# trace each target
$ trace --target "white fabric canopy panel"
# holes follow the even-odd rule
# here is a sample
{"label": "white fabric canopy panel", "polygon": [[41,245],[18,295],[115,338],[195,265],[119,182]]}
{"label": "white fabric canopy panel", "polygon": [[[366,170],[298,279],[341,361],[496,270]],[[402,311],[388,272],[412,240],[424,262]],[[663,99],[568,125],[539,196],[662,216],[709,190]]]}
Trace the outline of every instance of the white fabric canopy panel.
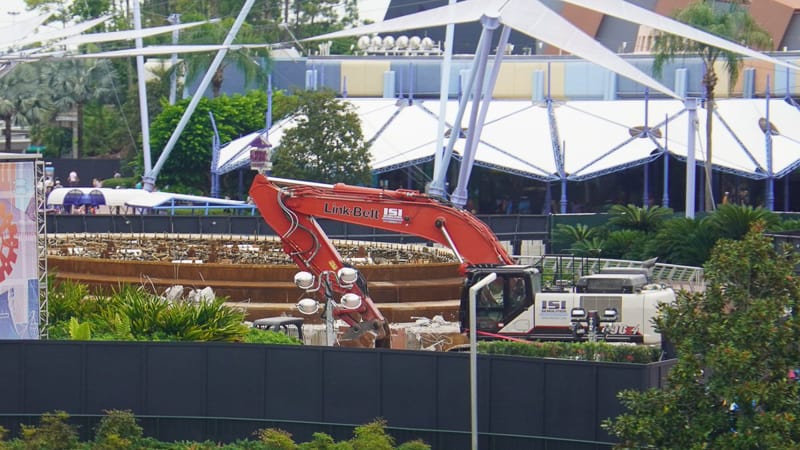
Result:
{"label": "white fabric canopy panel", "polygon": [[[759,120],[767,118],[767,100],[746,100],[734,99],[717,102],[717,112],[719,116],[736,135],[756,160],[758,166],[753,168],[753,172],[760,173],[766,176],[769,171],[767,159],[767,151],[766,136],[759,124]],[[778,134],[771,136],[772,144],[772,173],[780,177],[794,169],[800,160],[800,128],[798,124],[800,120],[800,111],[782,99],[771,99],[769,103],[769,119]],[[714,125],[715,146],[713,147],[712,162],[717,163],[717,147],[716,142],[717,134],[730,130],[717,121]]]}
{"label": "white fabric canopy panel", "polygon": [[[565,146],[565,169],[568,180],[577,181],[590,179],[641,164],[658,157],[665,149],[681,159],[686,159],[688,152],[688,113],[680,100],[656,100],[576,101],[554,103],[554,125],[559,136],[551,136],[551,124],[546,104],[509,100],[491,102],[476,156],[477,165],[540,180],[558,180],[560,171],[553,145]],[[362,121],[365,140],[370,141],[371,168],[379,173],[430,161],[434,156],[439,105],[437,100],[417,100],[410,106],[405,100],[385,99],[347,99],[354,107]],[[765,136],[758,125],[759,118],[766,117],[766,101],[762,99],[717,100],[717,116],[713,129],[714,148],[713,162],[716,169],[755,179],[764,178],[767,172]],[[800,110],[780,99],[770,101],[770,119],[780,134],[772,136],[773,172],[779,178],[800,165]],[[248,144],[259,132],[233,141],[222,149],[218,167],[240,167],[249,164]],[[705,159],[705,110],[699,107],[695,131],[695,160],[701,165]],[[268,137],[273,146],[278,146],[284,131],[296,125],[292,118],[276,123]],[[657,130],[661,137],[633,138],[629,130],[646,125]],[[448,130],[456,114],[456,101],[449,101],[446,120]],[[465,138],[456,141],[456,158],[464,150]]]}
{"label": "white fabric canopy panel", "polygon": [[[432,160],[434,156],[438,118],[422,107],[419,103],[410,106],[402,102],[393,108],[398,112],[387,119],[379,129],[381,131],[375,134],[370,146],[372,156],[371,165],[376,172],[381,172]],[[373,128],[379,122],[373,122]]]}
{"label": "white fabric canopy panel", "polygon": [[[524,101],[495,101],[490,104],[480,141],[476,151],[476,164],[483,166],[544,180],[552,178],[557,171],[551,142],[547,109],[542,105]],[[452,123],[457,112],[457,104],[453,102],[447,109],[447,122]],[[430,102],[429,108],[438,109],[438,102]],[[463,150],[463,138],[458,149]]]}
{"label": "white fabric canopy panel", "polygon": [[43,43],[68,37],[80,34],[110,19],[110,16],[104,16],[64,28],[37,29],[39,31],[0,40],[0,50],[9,50],[37,43]]}
{"label": "white fabric canopy panel", "polygon": [[680,97],[673,91],[623,59],[546,6],[537,0],[469,0],[462,2],[444,6],[378,23],[327,34],[304,40],[325,40],[350,36],[390,32],[485,20],[497,20],[500,24],[505,25],[534,38],[545,42],[628,78],[645,86],[674,98]]}
{"label": "white fabric canopy panel", "polygon": [[752,58],[796,70],[800,69],[800,67],[785,61],[780,60],[709,33],[703,31],[678,21],[653,12],[624,0],[560,0],[562,1],[624,20],[676,35]]}
{"label": "white fabric canopy panel", "polygon": [[[220,148],[220,154],[217,163],[217,167],[212,168],[213,171],[223,174],[250,165],[250,155],[251,143],[256,139],[260,139],[266,130],[259,130],[236,139],[227,143]],[[273,147],[278,145],[285,131],[296,126],[294,117],[289,117],[274,124],[272,128],[267,135],[267,139]]]}
{"label": "white fabric canopy panel", "polygon": [[[664,143],[664,131],[657,126],[664,121],[665,114],[675,114],[683,108],[682,102],[670,100],[652,101],[647,102],[630,100],[609,102],[591,101],[581,101],[560,103],[554,112],[565,161],[565,171],[568,179],[577,180],[592,178],[651,160],[662,152]],[[655,129],[648,135],[642,137],[632,136],[635,127],[644,127],[646,116],[648,128]]]}
{"label": "white fabric canopy panel", "polygon": [[245,204],[241,201],[221,199],[217,198],[165,192],[150,192],[140,189],[127,189],[76,187],[54,188],[47,197],[47,206],[63,206],[65,199],[70,192],[79,191],[85,195],[98,192],[105,198],[105,205],[112,207],[140,207],[149,208],[167,205],[176,202],[204,205],[216,205],[231,206]]}

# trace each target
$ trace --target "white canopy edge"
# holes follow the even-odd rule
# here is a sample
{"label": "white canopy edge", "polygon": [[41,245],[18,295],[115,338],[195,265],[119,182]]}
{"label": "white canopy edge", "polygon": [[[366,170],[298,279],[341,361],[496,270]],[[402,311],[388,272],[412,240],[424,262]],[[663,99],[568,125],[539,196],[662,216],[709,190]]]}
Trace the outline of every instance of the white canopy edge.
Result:
{"label": "white canopy edge", "polygon": [[221,45],[173,45],[151,46],[140,48],[135,48],[104,52],[70,55],[64,55],[72,58],[83,59],[128,57],[141,55],[148,56],[183,53],[208,52],[214,52],[224,48],[230,50],[237,50],[245,48],[269,48],[271,44],[238,44],[229,46]]}
{"label": "white canopy edge", "polygon": [[[681,98],[678,94],[620,57],[549,8],[538,1],[522,0],[512,0],[503,8],[501,21],[516,30],[535,38],[546,42],[625,77],[677,99]],[[571,28],[571,32],[564,32]]]}
{"label": "white canopy edge", "polygon": [[756,59],[795,70],[800,70],[799,66],[786,62],[698,29],[678,21],[653,12],[623,0],[561,0],[561,1],[592,10],[630,22],[642,25],[665,32],[683,37],[715,47]]}
{"label": "white canopy edge", "polygon": [[[16,22],[12,24],[0,27],[0,35],[5,36],[25,36],[31,34],[48,19],[52,14],[52,12],[45,12],[25,19],[19,22]],[[6,41],[5,39],[0,41],[0,47]]]}
{"label": "white canopy edge", "polygon": [[205,24],[219,22],[219,18],[207,21],[202,21],[180,24],[155,27],[145,28],[138,30],[127,30],[89,34],[72,36],[56,43],[58,45],[68,45],[66,46],[122,40],[131,40],[162,34],[194,27]]}
{"label": "white canopy edge", "polygon": [[0,41],[0,50],[5,49],[10,49],[16,47],[20,47],[31,44],[41,42],[47,42],[79,34],[92,28],[108,20],[112,16],[104,16],[94,19],[61,29],[54,29],[39,33],[34,33],[4,41]]}
{"label": "white canopy edge", "polygon": [[571,23],[537,0],[493,0],[489,1],[470,0],[463,2],[432,9],[423,12],[400,17],[383,22],[322,35],[305,40],[319,40],[375,33],[379,33],[475,21],[483,17],[497,18],[499,22],[525,34],[548,43],[646,86],[676,99],[680,98],[676,93],[620,57],[583,32]]}
{"label": "white canopy edge", "polygon": [[145,208],[150,208],[167,204],[173,201],[204,205],[219,205],[226,206],[241,205],[246,202],[236,200],[232,200],[201,196],[163,192],[150,192],[140,189],[129,188],[125,189],[82,187],[65,187],[53,189],[47,197],[47,204],[53,206],[62,206],[67,195],[74,190],[80,191],[85,195],[99,191],[103,196],[107,205],[111,207],[126,206]]}

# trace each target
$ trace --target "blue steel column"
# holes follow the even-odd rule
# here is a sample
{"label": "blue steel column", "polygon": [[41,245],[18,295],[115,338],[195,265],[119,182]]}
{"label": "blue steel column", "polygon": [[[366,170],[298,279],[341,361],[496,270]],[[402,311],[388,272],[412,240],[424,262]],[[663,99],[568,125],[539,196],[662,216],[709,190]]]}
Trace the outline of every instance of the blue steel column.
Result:
{"label": "blue steel column", "polygon": [[218,131],[214,117],[213,112],[209,111],[212,128],[214,133],[212,137],[212,150],[211,173],[211,196],[217,198],[220,196],[219,179],[219,169],[218,171],[220,149],[221,145]]}
{"label": "blue steel column", "polygon": [[689,98],[684,101],[688,114],[687,158],[686,165],[686,181],[685,204],[685,218],[695,218],[696,170],[695,147],[695,136],[698,125],[697,120],[697,98]]}
{"label": "blue steel column", "polygon": [[[649,161],[643,165],[643,208],[649,208]],[[650,136],[649,123],[649,113],[648,109],[649,101],[649,89],[645,88],[644,96],[645,110],[645,114],[644,127],[643,131],[640,135],[640,137],[646,138]]]}
{"label": "blue steel column", "polygon": [[[501,66],[505,48],[509,39],[511,28],[505,26],[502,30],[491,73],[485,90],[481,88],[478,92],[483,92],[482,101],[480,108],[480,112],[475,122],[470,124],[469,129],[471,133],[471,139],[468,139],[469,145],[465,151],[460,170],[458,182],[452,197],[453,204],[463,208],[468,200],[468,194],[467,190],[471,173],[482,131],[491,102],[494,88],[499,71]],[[488,22],[492,20],[499,26],[499,22],[494,19],[487,19]],[[479,94],[478,98],[482,98]]]}
{"label": "blue steel column", "polygon": [[486,37],[487,31],[484,27],[480,36],[478,46],[473,61],[467,83],[459,100],[459,107],[452,127],[450,136],[446,147],[442,156],[442,164],[434,167],[434,175],[429,188],[429,194],[436,197],[443,198],[447,197],[445,188],[447,175],[447,171],[455,144],[460,135],[461,125],[466,107],[466,104],[469,99],[478,71],[479,62],[484,59],[488,58],[488,51],[484,52]]}
{"label": "blue steel column", "polygon": [[[449,96],[449,81],[451,68],[454,28],[454,24],[450,23],[446,27],[444,46],[444,53],[440,75],[439,117],[437,128],[436,144],[434,158],[434,172],[438,171],[440,167],[448,168],[449,163],[449,156],[447,162],[443,158],[445,153],[444,140],[446,113]],[[434,186],[432,182],[428,190],[429,195],[441,198],[445,197],[446,193],[443,184]],[[456,4],[456,0],[449,0],[448,5]]]}
{"label": "blue steel column", "polygon": [[663,185],[662,206],[666,208],[669,207],[669,146],[668,148],[669,143],[668,139],[669,135],[668,130],[668,122],[669,120],[668,115],[665,115],[665,144],[663,154],[663,161],[664,165],[663,172]]}
{"label": "blue steel column", "polygon": [[566,145],[565,141],[562,145],[562,157],[560,167],[561,188],[560,205],[560,213],[565,214],[568,212],[567,207],[568,207],[567,192],[567,180],[565,168],[566,152]]}
{"label": "blue steel column", "polygon": [[774,181],[773,166],[772,143],[772,128],[770,120],[770,76],[767,74],[767,82],[765,91],[766,111],[765,141],[766,147],[767,181],[766,182],[766,196],[765,201],[767,210],[774,211]]}
{"label": "blue steel column", "polygon": [[486,15],[481,18],[483,29],[486,33],[486,39],[481,42],[482,46],[481,52],[483,56],[479,62],[475,83],[472,87],[472,102],[470,114],[467,127],[467,133],[459,173],[459,179],[456,191],[450,200],[458,206],[462,206],[466,203],[462,196],[462,201],[461,205],[457,204],[455,197],[461,186],[461,181],[469,164],[468,156],[475,138],[475,126],[481,102],[484,82],[490,49],[494,31],[499,25],[498,19],[491,21]]}
{"label": "blue steel column", "polygon": [[790,203],[789,198],[790,200],[790,175],[788,172],[784,177],[784,206],[783,208],[784,212],[788,212]]}
{"label": "blue steel column", "polygon": [[[144,189],[148,191],[153,191],[156,179],[160,171],[170,154],[200,101],[214,74],[219,67],[233,41],[246,18],[255,1],[256,0],[246,0],[228,34],[223,42],[222,47],[217,53],[180,120],[165,146],[158,160],[152,169],[145,168],[146,172],[143,178]],[[145,157],[149,157],[147,152]]]}

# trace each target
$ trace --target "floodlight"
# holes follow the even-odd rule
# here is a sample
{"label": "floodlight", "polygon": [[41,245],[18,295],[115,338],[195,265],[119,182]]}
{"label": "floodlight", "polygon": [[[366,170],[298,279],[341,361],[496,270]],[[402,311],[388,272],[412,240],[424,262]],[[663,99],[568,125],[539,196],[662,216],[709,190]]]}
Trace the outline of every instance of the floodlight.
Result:
{"label": "floodlight", "polygon": [[354,284],[357,280],[358,276],[358,271],[351,267],[343,267],[337,271],[337,277],[341,285],[350,285]]}
{"label": "floodlight", "polygon": [[314,299],[308,298],[304,298],[299,301],[296,305],[297,309],[303,314],[309,315],[314,314],[318,311],[320,307],[319,302]]}
{"label": "floodlight", "polygon": [[299,288],[304,290],[308,290],[312,288],[314,284],[314,275],[306,271],[302,271],[295,274],[294,278],[294,282]]}
{"label": "floodlight", "polygon": [[361,306],[362,302],[362,297],[354,293],[346,293],[341,297],[340,302],[341,307],[347,309],[357,309]]}

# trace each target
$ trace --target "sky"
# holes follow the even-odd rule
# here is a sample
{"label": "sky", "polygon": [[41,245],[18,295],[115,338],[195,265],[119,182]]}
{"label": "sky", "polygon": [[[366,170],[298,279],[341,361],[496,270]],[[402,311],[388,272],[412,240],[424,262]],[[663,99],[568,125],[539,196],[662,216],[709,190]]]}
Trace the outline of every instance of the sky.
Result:
{"label": "sky", "polygon": [[9,12],[25,12],[26,6],[24,0],[0,0],[0,21],[5,22],[10,22],[13,17]]}
{"label": "sky", "polygon": [[[382,20],[390,0],[359,0],[360,15],[362,19],[369,19],[376,22]],[[0,0],[0,24],[5,23],[11,23],[15,17],[8,12],[25,12],[26,8],[24,0]]]}

